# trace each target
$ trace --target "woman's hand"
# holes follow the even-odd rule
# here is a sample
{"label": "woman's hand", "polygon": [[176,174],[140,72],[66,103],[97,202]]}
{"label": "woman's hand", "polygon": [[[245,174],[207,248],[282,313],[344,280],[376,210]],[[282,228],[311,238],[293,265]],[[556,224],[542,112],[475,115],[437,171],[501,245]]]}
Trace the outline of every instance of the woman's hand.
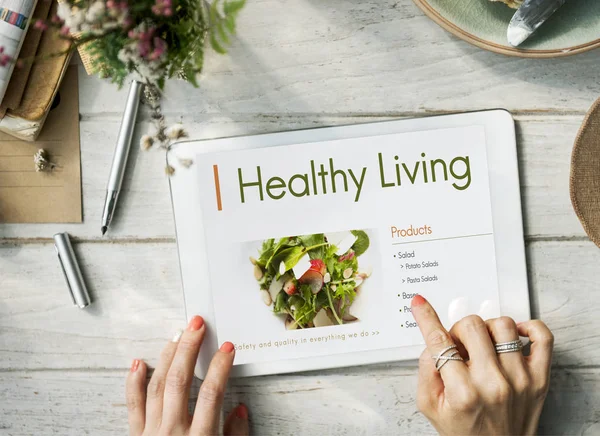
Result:
{"label": "woman's hand", "polygon": [[[536,433],[539,419],[548,390],[553,344],[553,335],[543,322],[535,320],[516,325],[512,318],[504,317],[483,321],[479,316],[469,316],[456,323],[449,333],[445,330],[432,306],[422,296],[416,296],[412,302],[412,312],[418,324],[427,346],[420,359],[417,401],[419,408],[441,435],[532,435]],[[517,340],[519,335],[531,339],[531,354],[525,358],[521,351],[496,354],[494,344]],[[438,356],[441,351],[454,344],[465,361],[449,360],[437,371],[433,357]]]}
{"label": "woman's hand", "polygon": [[[187,328],[182,334],[177,334],[172,342],[168,343],[162,352],[160,360],[148,384],[146,382],[147,367],[143,361],[134,360],[126,382],[126,392],[129,421],[130,435],[192,435],[205,436],[219,434],[218,427],[225,389],[235,354],[233,343],[225,342],[217,352],[210,365],[205,379],[201,386],[194,414],[190,415],[188,411],[188,402],[195,364],[206,329],[202,317],[196,316],[191,319]],[[224,427],[224,435],[249,435],[248,410],[245,405],[241,404],[227,416]]]}

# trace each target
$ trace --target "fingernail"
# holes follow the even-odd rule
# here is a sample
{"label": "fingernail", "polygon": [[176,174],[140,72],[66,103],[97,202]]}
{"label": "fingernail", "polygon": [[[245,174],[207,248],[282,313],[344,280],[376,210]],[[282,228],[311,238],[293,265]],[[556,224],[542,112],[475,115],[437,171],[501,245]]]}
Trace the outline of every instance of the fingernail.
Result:
{"label": "fingernail", "polygon": [[425,303],[426,303],[426,299],[421,296],[421,295],[418,294],[412,299],[411,306],[419,306]]}
{"label": "fingernail", "polygon": [[241,419],[246,420],[248,420],[248,409],[246,405],[244,404],[240,404],[236,409],[236,416]]}
{"label": "fingernail", "polygon": [[224,342],[220,348],[220,351],[225,353],[229,353],[233,351],[234,347],[234,345],[230,342]]}
{"label": "fingernail", "polygon": [[180,339],[183,333],[183,330],[179,329],[181,330],[176,331],[172,339],[172,342],[175,343],[179,342]]}
{"label": "fingernail", "polygon": [[140,362],[140,360],[136,359],[135,358],[132,362],[130,370],[131,374],[132,373],[136,372],[139,366]]}
{"label": "fingernail", "polygon": [[198,316],[194,316],[190,321],[188,325],[188,330],[191,331],[197,331],[201,329],[204,324],[204,321],[202,317]]}

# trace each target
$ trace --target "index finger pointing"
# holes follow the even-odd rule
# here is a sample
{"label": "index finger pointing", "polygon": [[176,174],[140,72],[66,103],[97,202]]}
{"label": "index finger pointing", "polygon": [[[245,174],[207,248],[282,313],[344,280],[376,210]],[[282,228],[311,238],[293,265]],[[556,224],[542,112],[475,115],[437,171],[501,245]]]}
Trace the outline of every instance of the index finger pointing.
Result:
{"label": "index finger pointing", "polygon": [[[450,334],[442,325],[436,312],[427,300],[420,295],[416,295],[411,302],[412,313],[426,342],[427,348],[431,356],[438,356],[445,349],[455,344]],[[450,361],[442,367],[440,373],[446,387],[458,386],[466,386],[468,378],[468,371],[466,366],[463,362],[457,361]],[[452,354],[450,353],[443,353],[446,355]]]}

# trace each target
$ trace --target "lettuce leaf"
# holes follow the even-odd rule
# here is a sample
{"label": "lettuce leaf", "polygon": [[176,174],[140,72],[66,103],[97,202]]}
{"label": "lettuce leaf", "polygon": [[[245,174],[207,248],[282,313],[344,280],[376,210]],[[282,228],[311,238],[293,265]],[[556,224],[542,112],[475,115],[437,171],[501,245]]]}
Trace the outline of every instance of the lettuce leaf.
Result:
{"label": "lettuce leaf", "polygon": [[354,230],[350,232],[357,237],[357,239],[351,248],[354,250],[356,257],[361,255],[369,249],[370,241],[368,236],[365,231],[359,230]]}

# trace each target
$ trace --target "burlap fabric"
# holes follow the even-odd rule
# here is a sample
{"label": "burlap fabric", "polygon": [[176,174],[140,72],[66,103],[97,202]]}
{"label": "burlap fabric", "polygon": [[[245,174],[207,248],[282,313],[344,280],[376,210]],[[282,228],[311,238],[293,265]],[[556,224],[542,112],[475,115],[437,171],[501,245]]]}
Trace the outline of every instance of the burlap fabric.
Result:
{"label": "burlap fabric", "polygon": [[576,213],[591,240],[600,247],[600,98],[594,104],[587,115],[576,139],[572,156],[570,183],[571,200]]}

